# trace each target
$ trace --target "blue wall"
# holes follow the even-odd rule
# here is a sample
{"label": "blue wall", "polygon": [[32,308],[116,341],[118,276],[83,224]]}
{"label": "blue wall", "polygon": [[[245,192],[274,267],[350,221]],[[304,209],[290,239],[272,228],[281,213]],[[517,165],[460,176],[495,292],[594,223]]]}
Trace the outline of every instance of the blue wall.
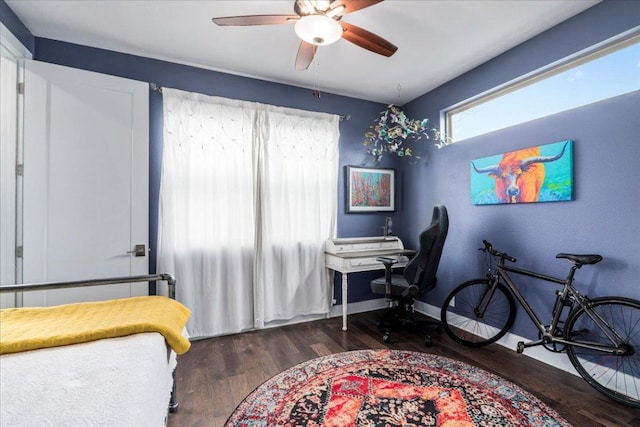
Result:
{"label": "blue wall", "polygon": [[31,32],[28,29],[19,19],[11,9],[5,2],[4,0],[0,0],[0,20],[11,33],[32,53],[34,52],[35,39]]}
{"label": "blue wall", "polygon": [[[387,214],[345,214],[344,165],[370,165],[370,160],[362,144],[365,131],[386,105],[322,92],[320,99],[312,97],[311,90],[249,78],[137,56],[125,54],[33,36],[3,0],[0,0],[0,19],[32,53],[36,60],[153,83],[162,87],[169,87],[211,95],[302,109],[339,114],[351,117],[340,124],[340,175],[337,192],[339,196],[337,232],[339,236],[367,236],[381,234],[381,227]],[[162,154],[162,97],[159,92],[150,90],[150,198],[149,202],[150,220],[150,271],[154,273],[156,265],[158,200]],[[369,299],[373,296],[369,290],[368,277],[353,278],[349,302]],[[402,211],[401,193],[397,201],[398,210],[391,215],[399,228]],[[394,159],[389,159],[379,165],[385,167],[395,167]],[[340,289],[336,284],[336,295],[340,304]]]}
{"label": "blue wall", "polygon": [[[427,161],[419,166],[404,168],[405,194],[421,194],[404,206],[403,221],[409,231],[425,225],[432,206],[440,202],[449,208],[450,229],[439,271],[439,287],[425,299],[438,307],[453,286],[469,278],[482,276],[486,270],[484,256],[476,250],[484,239],[491,240],[498,249],[510,253],[519,260],[516,265],[565,277],[569,262],[554,259],[557,252],[600,253],[605,258],[599,265],[583,267],[577,274],[579,289],[591,296],[615,294],[640,298],[640,190],[640,91],[465,140],[440,150],[430,148]],[[634,27],[640,25],[640,2],[622,1],[606,1],[600,4],[413,101],[405,107],[410,116],[438,117],[442,109]],[[566,202],[508,205],[475,206],[470,203],[470,160],[487,156],[568,139],[574,140],[574,167],[575,201]],[[553,301],[555,285],[524,279],[526,297],[537,308],[543,309]],[[514,332],[531,338],[533,330],[525,314],[521,310]]]}
{"label": "blue wall", "polygon": [[[427,146],[422,162],[412,166],[387,157],[381,165],[398,169],[398,211],[393,214],[394,230],[409,247],[415,247],[417,233],[430,221],[433,204],[442,203],[448,207],[451,227],[439,271],[439,287],[424,299],[437,306],[457,283],[484,273],[484,262],[475,249],[485,237],[520,260],[517,265],[563,275],[568,264],[553,259],[557,252],[598,252],[606,258],[600,264],[583,268],[577,275],[589,295],[612,293],[640,298],[637,278],[640,274],[640,123],[637,119],[640,108],[640,93],[633,93],[467,140],[440,150]],[[323,93],[320,99],[312,98],[310,90],[272,83],[156,60],[40,38],[24,33],[21,22],[5,13],[8,7],[0,0],[0,18],[10,29],[16,28],[23,34],[20,39],[34,52],[35,59],[154,83],[164,86],[213,95],[352,116],[350,120],[341,123],[338,236],[378,235],[386,214],[345,214],[343,165],[369,163],[362,145],[363,134],[385,105]],[[438,118],[442,109],[640,24],[640,2],[607,0],[408,104],[405,109],[410,117]],[[574,139],[575,200],[570,202],[518,205],[474,206],[470,203],[469,162],[473,159],[512,150],[567,139]],[[157,201],[161,157],[162,115],[161,94],[150,91],[150,236],[154,249],[157,224]],[[377,273],[350,276],[349,302],[369,299],[368,280]],[[532,304],[542,307],[553,285],[526,283],[526,293]],[[517,322],[515,332],[527,336],[531,330],[522,314]]]}

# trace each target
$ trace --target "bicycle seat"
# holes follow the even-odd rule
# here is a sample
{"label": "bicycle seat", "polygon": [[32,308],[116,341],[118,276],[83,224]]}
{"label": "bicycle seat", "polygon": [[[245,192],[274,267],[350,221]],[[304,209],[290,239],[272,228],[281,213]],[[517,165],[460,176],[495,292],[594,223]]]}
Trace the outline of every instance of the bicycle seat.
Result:
{"label": "bicycle seat", "polygon": [[588,254],[582,255],[574,254],[560,253],[556,255],[556,258],[563,259],[567,259],[575,263],[576,265],[581,266],[587,264],[595,264],[599,262],[603,259],[602,256],[595,254]]}

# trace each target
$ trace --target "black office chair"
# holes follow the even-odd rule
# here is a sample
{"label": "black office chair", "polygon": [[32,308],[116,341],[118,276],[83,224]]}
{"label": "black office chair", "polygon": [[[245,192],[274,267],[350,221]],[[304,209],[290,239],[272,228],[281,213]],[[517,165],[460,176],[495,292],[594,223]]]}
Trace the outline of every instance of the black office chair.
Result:
{"label": "black office chair", "polygon": [[[384,329],[383,341],[387,343],[391,342],[391,329],[401,326],[418,326],[425,327],[429,325],[434,325],[440,328],[440,322],[435,320],[427,319],[418,320],[414,315],[414,298],[420,296],[436,287],[436,274],[448,230],[448,215],[445,205],[436,205],[433,210],[432,220],[430,225],[419,235],[419,247],[418,251],[405,267],[402,274],[393,274],[392,269],[397,260],[389,257],[380,257],[376,259],[385,265],[385,276],[374,280],[370,284],[373,293],[384,294],[389,301],[389,306],[386,310],[381,325]],[[425,345],[431,345],[431,336],[427,333],[425,340]]]}

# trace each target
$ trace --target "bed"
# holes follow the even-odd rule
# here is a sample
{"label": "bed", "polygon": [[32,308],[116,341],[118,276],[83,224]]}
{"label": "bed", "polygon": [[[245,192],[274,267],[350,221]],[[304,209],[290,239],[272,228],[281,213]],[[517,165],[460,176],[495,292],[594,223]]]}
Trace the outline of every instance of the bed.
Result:
{"label": "bed", "polygon": [[[169,274],[159,274],[84,281],[0,286],[0,292],[14,292],[152,281],[166,281],[169,289],[169,298],[158,296],[126,298],[117,300],[72,304],[57,307],[5,309],[0,312],[0,426],[28,425],[75,426],[107,425],[114,426],[166,426],[168,412],[177,410],[174,376],[177,355],[186,352],[190,345],[184,328],[191,312],[175,300],[175,279]],[[57,324],[72,324],[73,334]]]}

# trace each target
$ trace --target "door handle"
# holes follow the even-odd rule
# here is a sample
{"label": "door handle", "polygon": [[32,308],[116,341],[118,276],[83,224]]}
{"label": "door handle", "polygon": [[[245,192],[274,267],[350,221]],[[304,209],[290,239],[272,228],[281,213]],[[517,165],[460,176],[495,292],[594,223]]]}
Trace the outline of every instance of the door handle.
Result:
{"label": "door handle", "polygon": [[126,252],[128,254],[133,254],[137,257],[144,257],[146,254],[146,246],[143,244],[139,244],[134,246],[134,249]]}

